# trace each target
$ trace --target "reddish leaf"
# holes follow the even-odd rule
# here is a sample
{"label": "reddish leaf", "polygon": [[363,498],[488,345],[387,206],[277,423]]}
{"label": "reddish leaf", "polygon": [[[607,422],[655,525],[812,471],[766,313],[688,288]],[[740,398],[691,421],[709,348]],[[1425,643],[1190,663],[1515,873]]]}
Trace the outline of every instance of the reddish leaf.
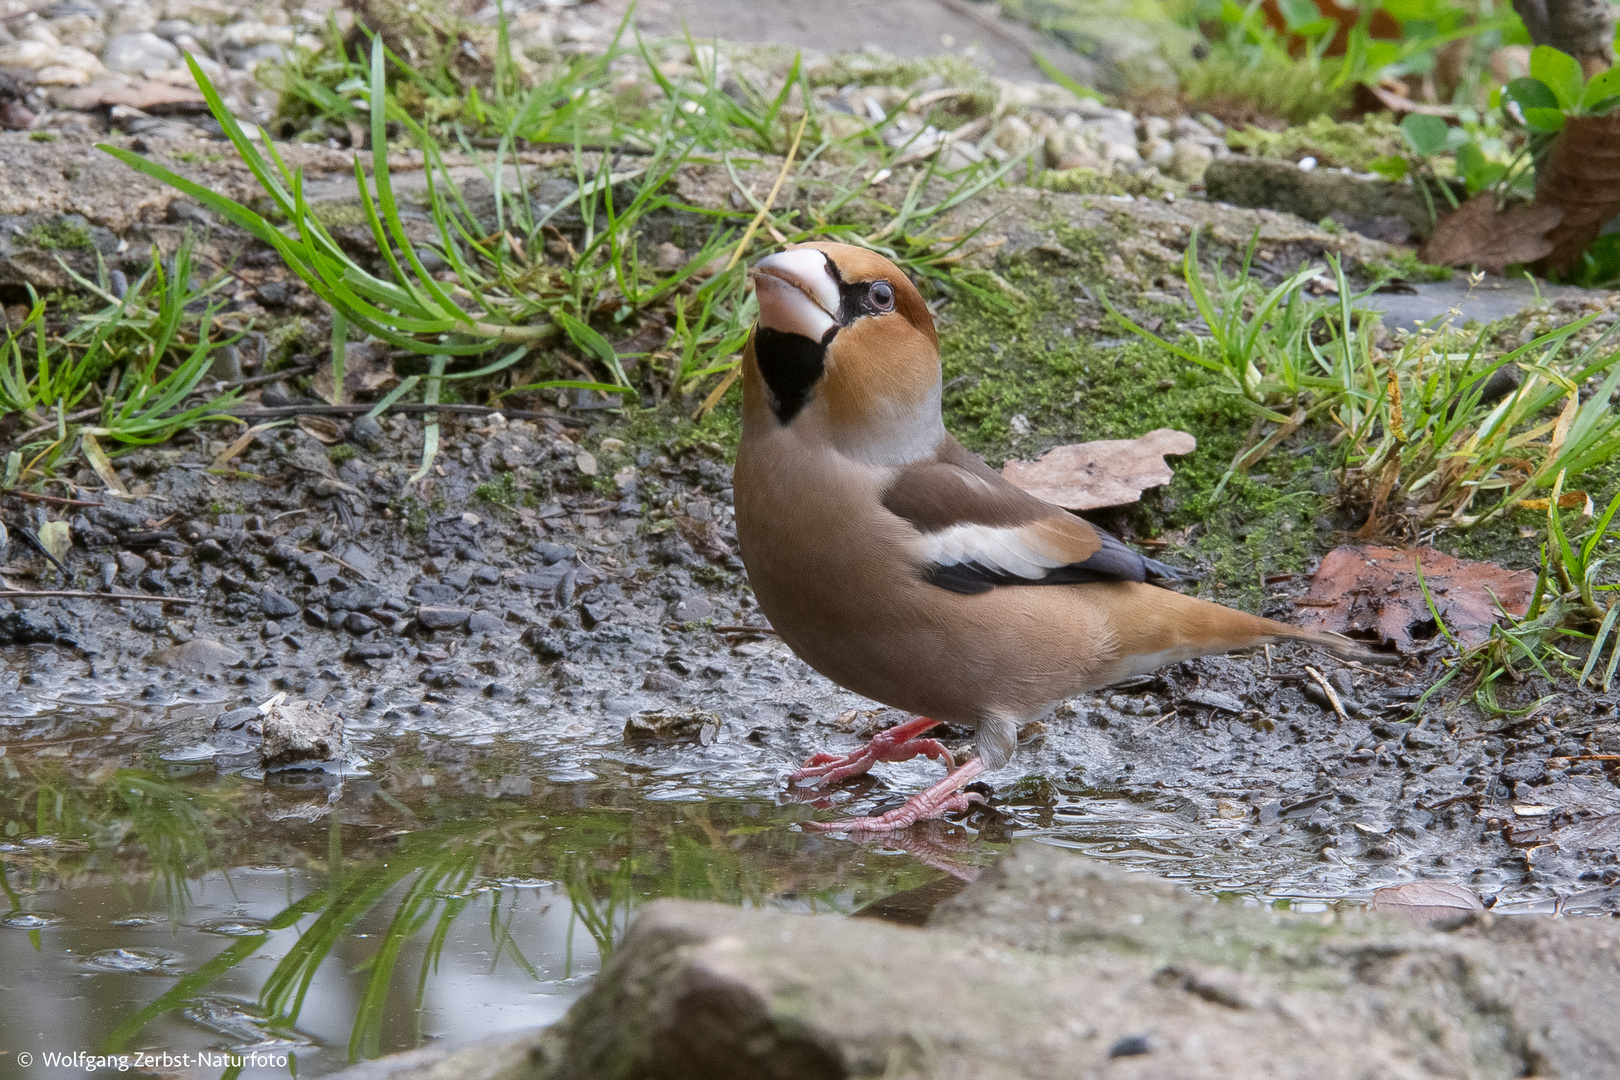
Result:
{"label": "reddish leaf", "polygon": [[1306,598],[1300,602],[1300,624],[1306,628],[1372,638],[1404,650],[1413,644],[1413,628],[1433,621],[1418,581],[1415,562],[1420,559],[1425,584],[1449,632],[1467,646],[1484,641],[1497,618],[1497,602],[1517,616],[1527,610],[1536,577],[1532,571],[1510,571],[1493,563],[1459,560],[1429,547],[1413,550],[1349,544],[1335,549],[1323,559]]}
{"label": "reddish leaf", "polygon": [[1394,916],[1418,925],[1425,925],[1436,920],[1462,917],[1485,909],[1475,892],[1455,883],[1418,881],[1379,889],[1374,892],[1372,903],[1373,910]]}
{"label": "reddish leaf", "polygon": [[1173,475],[1163,456],[1190,454],[1196,447],[1196,439],[1188,433],[1162,427],[1133,440],[1107,440],[1056,446],[1035,461],[1008,461],[1003,469],[1004,477],[1019,487],[1048,502],[1075,511],[1134,504],[1143,490],[1169,483]]}
{"label": "reddish leaf", "polygon": [[1485,191],[1438,221],[1432,234],[1419,251],[1420,259],[1438,265],[1476,265],[1489,272],[1500,275],[1508,264],[1534,262],[1554,250],[1554,243],[1546,235],[1563,219],[1564,211],[1558,207],[1539,204],[1516,205],[1497,212],[1494,194]]}

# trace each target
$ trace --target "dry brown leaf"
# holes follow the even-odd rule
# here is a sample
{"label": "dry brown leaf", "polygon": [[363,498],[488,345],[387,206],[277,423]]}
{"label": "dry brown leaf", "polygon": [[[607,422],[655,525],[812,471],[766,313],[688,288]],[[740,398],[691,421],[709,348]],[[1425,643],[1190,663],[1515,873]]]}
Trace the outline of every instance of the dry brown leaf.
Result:
{"label": "dry brown leaf", "polygon": [[312,436],[324,444],[333,445],[341,441],[344,433],[343,427],[336,421],[329,417],[314,415],[305,415],[297,418],[296,423],[299,429]]}
{"label": "dry brown leaf", "polygon": [[1536,205],[1560,210],[1563,218],[1546,235],[1551,246],[1542,264],[1545,269],[1564,272],[1579,260],[1581,253],[1599,234],[1604,224],[1620,212],[1620,113],[1601,116],[1568,116],[1563,131],[1556,137],[1536,175]]}
{"label": "dry brown leaf", "polygon": [[[1581,509],[1584,517],[1589,518],[1593,516],[1595,508],[1590,495],[1583,490],[1561,493],[1558,502],[1559,509]],[[1550,505],[1550,498],[1525,499],[1518,504],[1521,509],[1546,511]]]}
{"label": "dry brown leaf", "polygon": [[1378,640],[1404,650],[1413,646],[1413,629],[1433,622],[1413,564],[1420,558],[1424,582],[1449,632],[1466,646],[1485,641],[1497,616],[1497,602],[1514,615],[1522,615],[1528,607],[1536,576],[1532,571],[1510,571],[1493,563],[1459,560],[1432,548],[1398,549],[1367,545],[1346,545],[1335,549],[1325,557],[1313,578],[1308,598],[1300,602],[1299,623],[1306,628]]}
{"label": "dry brown leaf", "polygon": [[[355,401],[358,395],[390,388],[398,382],[387,345],[382,342],[349,343],[345,349],[344,400]],[[334,393],[335,385],[330,364],[326,364],[316,370],[312,378],[312,387],[319,396],[330,404],[341,404]]]}
{"label": "dry brown leaf", "polygon": [[1162,427],[1133,440],[1106,440],[1056,446],[1035,461],[1007,461],[1002,471],[1005,478],[1038,498],[1069,510],[1079,511],[1137,503],[1143,490],[1169,483],[1173,475],[1164,455],[1185,455],[1196,450],[1196,439],[1188,433]]}
{"label": "dry brown leaf", "polygon": [[1476,893],[1461,885],[1443,882],[1416,881],[1375,890],[1372,901],[1373,910],[1394,916],[1418,925],[1425,925],[1436,920],[1459,918],[1485,909]]}
{"label": "dry brown leaf", "polygon": [[1554,244],[1547,234],[1563,219],[1564,211],[1556,206],[1519,204],[1497,212],[1493,193],[1486,192],[1476,196],[1437,222],[1432,234],[1419,251],[1420,258],[1432,264],[1452,266],[1477,265],[1488,272],[1500,275],[1508,264],[1535,262],[1554,250]]}

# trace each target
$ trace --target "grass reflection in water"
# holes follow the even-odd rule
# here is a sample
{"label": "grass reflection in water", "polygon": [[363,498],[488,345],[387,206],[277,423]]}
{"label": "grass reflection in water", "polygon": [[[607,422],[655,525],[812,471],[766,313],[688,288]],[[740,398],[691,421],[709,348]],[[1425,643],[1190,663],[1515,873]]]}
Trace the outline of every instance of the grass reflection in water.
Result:
{"label": "grass reflection in water", "polygon": [[[800,813],[761,801],[664,802],[639,799],[633,774],[555,786],[522,776],[509,758],[480,768],[437,769],[403,746],[371,777],[336,788],[254,782],[187,767],[105,769],[78,776],[56,759],[17,753],[0,758],[0,883],[10,910],[6,925],[24,929],[49,981],[38,993],[69,998],[84,969],[81,957],[120,916],[155,910],[183,950],[166,989],[147,981],[125,981],[79,1036],[83,1045],[111,1053],[160,1045],[180,1026],[226,1004],[248,1020],[204,1043],[214,1050],[275,1046],[304,1057],[296,1069],[307,1076],[459,1031],[456,1001],[429,1002],[442,967],[481,963],[487,974],[530,985],[517,1004],[547,986],[563,998],[579,992],[556,988],[598,968],[643,902],[666,896],[840,912],[937,877],[940,872],[908,857],[786,828]],[[263,908],[265,870],[280,872],[286,899],[279,911]],[[75,909],[75,894],[115,897],[89,906],[94,915],[32,918],[28,914]],[[348,1045],[332,1038],[340,1006]],[[264,914],[256,921],[241,914],[256,897]]]}

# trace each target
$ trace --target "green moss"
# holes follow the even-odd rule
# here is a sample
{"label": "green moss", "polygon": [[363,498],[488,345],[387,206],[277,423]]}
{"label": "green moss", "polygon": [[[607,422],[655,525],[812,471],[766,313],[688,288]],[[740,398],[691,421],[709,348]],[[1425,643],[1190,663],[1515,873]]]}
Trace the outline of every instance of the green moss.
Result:
{"label": "green moss", "polygon": [[93,240],[88,226],[81,220],[65,218],[54,221],[37,223],[24,234],[25,241],[42,250],[65,250],[89,248],[93,246]]}
{"label": "green moss", "polygon": [[408,532],[417,538],[426,537],[429,525],[429,508],[413,496],[408,496],[394,503],[392,509],[403,518]]}
{"label": "green moss", "polygon": [[363,207],[359,202],[326,202],[312,205],[309,209],[312,216],[329,228],[362,226],[367,225],[368,220]]}
{"label": "green moss", "polygon": [[48,143],[57,141],[59,137],[57,132],[45,130],[35,130],[30,133],[30,140],[35,142]]}
{"label": "green moss", "polygon": [[[1317,471],[1332,461],[1330,451],[1283,447],[1260,464],[1258,476],[1232,478],[1217,501],[1213,493],[1248,436],[1253,420],[1234,395],[1222,392],[1214,378],[1157,347],[1125,337],[1093,342],[1075,330],[1081,292],[1077,275],[1053,275],[1044,268],[1015,263],[1003,273],[1030,301],[1013,311],[966,299],[948,308],[941,335],[946,426],[967,446],[997,466],[1010,457],[1032,458],[1054,445],[1088,440],[1134,438],[1161,426],[1193,432],[1200,442],[1195,453],[1173,460],[1173,483],[1145,494],[1142,504],[1109,515],[1103,523],[1139,537],[1177,531],[1186,538],[1186,555],[1212,565],[1201,581],[1207,593],[1257,608],[1265,597],[1264,577],[1303,569],[1311,555],[1330,545],[1332,538],[1318,535],[1315,523],[1328,507],[1317,487],[1331,491],[1331,482]],[[1029,435],[1013,435],[1013,417],[1023,416]]]}
{"label": "green moss", "polygon": [[1317,116],[1302,125],[1290,127],[1282,131],[1272,131],[1253,126],[1227,132],[1227,143],[1232,149],[1253,156],[1296,162],[1307,156],[1316,157],[1322,166],[1346,167],[1365,172],[1372,161],[1401,153],[1404,145],[1399,128],[1386,114],[1373,114],[1358,122],[1337,122],[1326,116]]}
{"label": "green moss", "polygon": [[891,86],[906,87],[934,75],[940,76],[946,86],[980,86],[994,98],[984,69],[967,58],[949,54],[927,57],[904,58],[881,52],[857,52],[834,55],[823,64],[811,67],[806,73],[813,85],[844,86],[853,83],[865,86]]}
{"label": "green moss", "polygon": [[1063,170],[1046,170],[1036,178],[1034,186],[1046,190],[1088,195],[1114,195],[1133,194],[1120,182],[1122,178],[1105,175],[1097,169],[1080,167]]}
{"label": "green moss", "polygon": [[329,447],[326,451],[326,455],[333,463],[341,463],[354,459],[359,453],[354,445],[347,443],[340,443]]}
{"label": "green moss", "polygon": [[1364,264],[1364,270],[1376,280],[1383,281],[1398,279],[1410,282],[1438,282],[1450,280],[1454,273],[1452,267],[1423,263],[1414,251],[1402,251],[1390,258],[1370,260]]}
{"label": "green moss", "polygon": [[1315,117],[1337,114],[1351,103],[1350,87],[1335,85],[1336,62],[1314,63],[1283,57],[1256,66],[1247,55],[1218,44],[1205,59],[1187,62],[1178,69],[1184,101],[1195,107],[1229,112],[1242,110],[1305,124]]}
{"label": "green moss", "polygon": [[476,497],[483,501],[497,506],[510,508],[522,502],[525,493],[518,485],[516,476],[511,472],[503,472],[496,478],[478,485],[475,490]]}

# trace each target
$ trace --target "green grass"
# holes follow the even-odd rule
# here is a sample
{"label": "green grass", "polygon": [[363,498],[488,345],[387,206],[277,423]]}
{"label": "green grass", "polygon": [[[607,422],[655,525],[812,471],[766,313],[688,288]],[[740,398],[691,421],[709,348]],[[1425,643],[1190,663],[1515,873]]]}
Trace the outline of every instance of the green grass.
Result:
{"label": "green grass", "polygon": [[[907,152],[866,131],[836,141],[822,131],[818,106],[795,118],[784,109],[795,88],[816,103],[796,60],[772,93],[743,81],[722,89],[715,64],[677,80],[664,75],[645,46],[620,46],[569,64],[536,87],[519,88],[504,45],[488,101],[466,91],[478,114],[467,125],[419,122],[403,102],[442,85],[392,54],[377,36],[366,64],[344,60],[337,85],[293,80],[290,88],[331,115],[368,127],[373,151],[369,178],[356,161],[360,217],[375,241],[382,264],[368,266],[346,251],[301,197],[302,179],[266,143],[262,151],[245,136],[200,68],[192,69],[213,113],[264,188],[273,209],[263,215],[119,147],[101,147],[125,164],[183,190],[277,250],[287,264],[334,312],[334,335],[364,334],[430,358],[426,372],[406,378],[378,407],[418,391],[429,405],[445,399],[451,380],[476,380],[498,397],[571,389],[635,399],[695,393],[708,380],[733,373],[755,311],[744,260],[779,243],[830,237],[877,248],[938,290],[957,296],[984,291],[951,265],[951,256],[968,237],[937,238],[929,230],[942,214],[1022,163],[984,163],[943,178],[937,154],[910,170],[911,181],[899,206],[853,211],[871,173]],[[772,154],[786,154],[774,189],[740,213],[689,208],[673,195],[677,173],[689,162],[719,160],[746,194],[737,170]],[[384,150],[394,124],[425,158],[425,196],[437,238],[427,245],[407,240]],[[491,131],[499,133],[485,170],[494,191],[493,217],[475,215],[450,176],[441,135],[466,147]],[[521,145],[560,140],[573,146],[572,195],[539,208],[528,195],[537,178],[513,163]],[[678,267],[659,269],[649,255],[651,240],[672,217],[690,219],[700,237]],[[641,63],[658,100],[638,110],[619,110],[606,89],[620,62]],[[655,320],[669,329],[663,349],[622,355],[612,342]],[[832,175],[805,171],[831,151],[865,148],[862,163]],[[593,153],[584,147],[605,137],[643,153],[627,158]],[[438,431],[430,413],[420,478],[436,454]],[[770,202],[792,173],[799,192],[795,207]],[[423,254],[447,269],[429,272]],[[574,358],[559,366],[558,350]]]}
{"label": "green grass", "polygon": [[103,462],[96,439],[131,445],[158,443],[195,424],[222,420],[239,395],[231,390],[203,404],[187,404],[211,366],[213,349],[232,340],[213,336],[220,303],[212,298],[228,278],[221,274],[199,285],[195,277],[190,238],[166,261],[155,250],[148,270],[119,297],[113,294],[104,274],[98,282],[73,275],[88,297],[106,304],[98,310],[86,303],[68,326],[53,326],[47,317],[47,304],[35,295],[30,313],[19,327],[8,328],[0,349],[0,410],[18,414],[26,427],[15,443],[27,459],[26,470],[44,469],[83,453],[100,472]]}

